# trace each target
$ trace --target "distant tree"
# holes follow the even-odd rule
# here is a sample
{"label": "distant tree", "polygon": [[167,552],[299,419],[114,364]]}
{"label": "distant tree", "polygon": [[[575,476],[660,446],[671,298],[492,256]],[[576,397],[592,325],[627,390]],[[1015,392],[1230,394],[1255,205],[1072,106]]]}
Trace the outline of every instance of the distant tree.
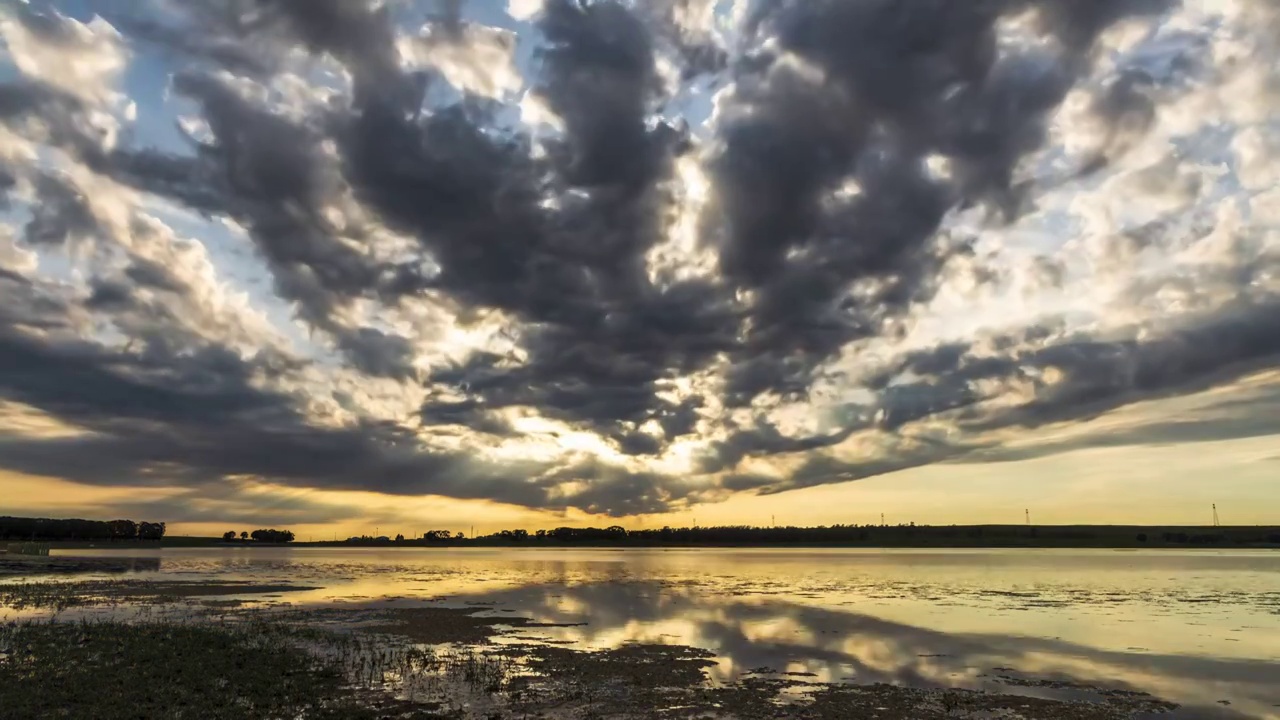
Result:
{"label": "distant tree", "polygon": [[547,536],[547,531],[544,529],[540,529],[536,531],[535,536],[538,540],[544,540]]}
{"label": "distant tree", "polygon": [[249,533],[246,531],[242,531],[240,534],[240,538],[243,542],[243,540],[248,540],[249,538]]}
{"label": "distant tree", "polygon": [[223,534],[223,540],[226,542],[231,542],[235,540],[237,536],[236,532],[232,530],[227,532]]}
{"label": "distant tree", "polygon": [[143,522],[139,525],[138,534],[138,538],[144,540],[161,540],[165,534],[166,526],[163,522],[157,523]]}
{"label": "distant tree", "polygon": [[432,530],[424,534],[423,539],[431,542],[446,541],[452,538],[453,536],[451,532],[447,530]]}
{"label": "distant tree", "polygon": [[292,542],[295,538],[294,534],[290,531],[284,531],[272,529],[259,529],[252,532],[250,536],[255,542],[272,543],[285,543]]}
{"label": "distant tree", "polygon": [[138,524],[130,520],[121,519],[109,521],[111,540],[128,540],[137,539],[139,532]]}
{"label": "distant tree", "polygon": [[529,535],[528,531],[524,529],[517,529],[512,532],[512,538],[516,541],[524,541],[528,539]]}
{"label": "distant tree", "polygon": [[403,542],[405,539],[403,534],[397,534],[395,538],[395,542]]}
{"label": "distant tree", "polygon": [[1137,541],[1144,543],[1148,542],[1148,537],[1146,533],[1139,533],[1136,537]]}

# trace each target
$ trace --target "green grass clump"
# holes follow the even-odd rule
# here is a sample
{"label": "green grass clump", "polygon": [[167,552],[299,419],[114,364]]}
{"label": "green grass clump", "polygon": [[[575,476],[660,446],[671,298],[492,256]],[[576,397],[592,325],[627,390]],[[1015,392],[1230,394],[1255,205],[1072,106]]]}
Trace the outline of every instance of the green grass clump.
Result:
{"label": "green grass clump", "polygon": [[[149,718],[241,720],[288,718],[292,720],[361,720],[388,717],[385,701],[350,689],[338,667],[297,648],[283,628],[254,622],[243,626],[94,622],[90,623],[42,623],[11,625],[0,628],[0,719],[91,718],[106,720]],[[435,717],[402,709],[392,717]]]}

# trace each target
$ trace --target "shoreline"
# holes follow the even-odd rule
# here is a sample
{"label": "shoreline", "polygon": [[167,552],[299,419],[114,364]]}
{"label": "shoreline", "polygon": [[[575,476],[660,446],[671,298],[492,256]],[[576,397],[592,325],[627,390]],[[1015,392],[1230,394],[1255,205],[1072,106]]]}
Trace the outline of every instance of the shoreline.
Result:
{"label": "shoreline", "polygon": [[[1235,541],[1228,538],[1215,541],[1166,541],[1160,536],[1170,529],[1148,529],[1146,542],[1135,539],[1141,528],[1131,537],[1116,536],[1101,538],[1012,537],[986,540],[954,537],[893,537],[860,541],[805,542],[801,541],[747,542],[621,540],[613,541],[564,541],[549,539],[510,540],[497,538],[433,541],[420,539],[390,540],[361,539],[272,543],[249,541],[226,542],[222,538],[188,537],[178,536],[158,541],[53,540],[37,542],[53,551],[90,549],[113,550],[204,548],[240,549],[294,547],[305,548],[419,548],[444,549],[499,548],[624,550],[629,549],[811,549],[1018,550],[1022,549],[1133,550],[1280,550],[1280,543]],[[14,554],[0,556],[13,558]]]}
{"label": "shoreline", "polygon": [[95,717],[125,720],[143,710],[152,717],[281,718],[316,720],[403,718],[477,720],[553,717],[568,720],[695,720],[713,716],[746,719],[875,717],[887,720],[1000,717],[1015,720],[1131,720],[1179,711],[1178,705],[1124,684],[1037,676],[1008,667],[982,668],[978,681],[948,686],[820,681],[811,673],[768,667],[748,668],[733,682],[713,682],[708,671],[718,665],[716,653],[699,647],[649,642],[598,648],[565,647],[527,633],[551,626],[520,615],[495,615],[486,608],[406,607],[245,607],[234,597],[267,597],[289,588],[210,583],[122,581],[10,587],[0,606],[50,607],[59,612],[77,608],[173,607],[178,616],[152,613],[84,619],[24,620],[0,627],[0,671],[0,706],[21,710],[21,717],[44,717],[93,707]]}

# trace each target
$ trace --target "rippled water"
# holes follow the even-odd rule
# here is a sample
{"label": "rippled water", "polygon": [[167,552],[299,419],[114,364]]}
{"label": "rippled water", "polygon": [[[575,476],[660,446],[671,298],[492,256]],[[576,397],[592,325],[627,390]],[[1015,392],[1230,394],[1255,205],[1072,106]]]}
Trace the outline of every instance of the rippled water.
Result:
{"label": "rippled water", "polygon": [[712,676],[724,681],[756,668],[812,673],[821,681],[889,682],[928,686],[989,687],[994,675],[1011,673],[1137,689],[1190,706],[1188,717],[1280,719],[1280,552],[1011,550],[706,550],[371,549],[265,548],[257,549],[167,549],[155,552],[165,579],[287,581],[323,588],[280,596],[277,600],[303,606],[433,602],[446,605],[487,607],[555,623],[586,623],[582,626],[538,629],[539,637],[600,649],[635,641],[693,645],[715,652],[720,660]]}

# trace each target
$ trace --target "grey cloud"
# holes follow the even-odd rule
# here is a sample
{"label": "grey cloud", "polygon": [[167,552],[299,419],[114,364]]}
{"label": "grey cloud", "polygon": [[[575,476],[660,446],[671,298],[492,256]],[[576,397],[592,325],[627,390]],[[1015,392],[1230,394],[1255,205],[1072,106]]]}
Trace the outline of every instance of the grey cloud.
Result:
{"label": "grey cloud", "polygon": [[[705,426],[728,432],[701,460],[704,473],[730,473],[723,484],[627,470],[575,455],[558,463],[492,463],[476,453],[437,450],[402,422],[317,426],[306,416],[306,400],[262,382],[290,361],[265,351],[250,360],[183,332],[154,293],[189,293],[184,281],[151,259],[131,255],[119,273],[102,272],[80,306],[14,273],[0,277],[0,393],[98,434],[73,439],[4,438],[0,454],[7,466],[103,483],[179,481],[204,486],[226,477],[257,476],[291,485],[446,495],[620,514],[660,512],[695,500],[845,481],[964,456],[975,448],[914,437],[912,422],[943,417],[972,432],[1085,417],[1139,399],[1177,393],[1275,362],[1275,302],[1259,293],[1184,329],[1115,341],[1043,326],[1006,337],[923,350],[852,379],[877,401],[843,409],[843,425],[822,435],[790,437],[762,417],[740,427],[710,413],[711,406],[748,407],[765,396],[805,401],[830,362],[854,341],[882,337],[936,292],[947,263],[971,258],[970,243],[938,232],[952,210],[981,205],[1008,222],[1031,209],[1039,188],[1020,174],[1024,160],[1043,148],[1046,122],[1090,68],[1097,36],[1121,18],[1162,12],[1170,4],[1153,0],[821,0],[761,2],[735,58],[699,29],[677,26],[674,11],[697,0],[670,0],[647,7],[614,1],[548,0],[537,22],[542,41],[528,86],[563,122],[564,132],[536,140],[497,122],[515,110],[466,95],[450,107],[426,107],[432,74],[404,70],[391,11],[369,0],[207,0],[174,16],[119,23],[136,41],[158,46],[179,63],[172,90],[198,105],[213,139],[175,153],[99,142],[80,102],[39,83],[0,85],[0,121],[25,131],[35,121],[95,172],[244,226],[273,275],[275,292],[310,326],[327,334],[354,372],[424,385],[429,398],[414,419],[432,437],[472,430],[502,439],[515,434],[502,412],[519,406],[599,435],[628,456],[651,456]],[[345,313],[356,300],[389,310],[428,293],[458,310],[465,323],[496,309],[519,346],[509,355],[481,353],[418,376],[414,342],[384,326],[351,327]],[[700,238],[718,259],[718,278],[652,278],[646,256],[665,236],[673,211],[674,162],[696,149],[707,161],[712,197]],[[269,81],[299,48],[338,60],[351,76],[353,96],[287,116],[241,94],[221,70]],[[1122,68],[1092,108],[1105,129],[1102,155],[1113,160],[1154,123],[1163,98],[1138,69]],[[712,72],[729,85],[707,146],[662,113],[678,88],[664,87],[658,58],[673,51],[686,78]],[[97,230],[82,198],[50,175],[27,233],[28,242],[50,244]],[[1028,8],[1037,12],[1044,44],[1001,49],[995,29],[1002,19]],[[70,317],[78,312],[113,322],[132,342],[117,351],[72,336]],[[670,399],[675,379],[727,366],[725,397]],[[1022,406],[991,412],[979,386],[1011,380],[1029,382],[1037,396]],[[810,458],[783,480],[734,471],[746,458],[804,453]],[[857,431],[883,433],[884,455],[846,463],[826,454]],[[395,263],[378,259],[371,243],[387,228],[417,243]],[[331,210],[351,197],[372,217],[333,222]],[[1260,266],[1222,282],[1248,288],[1268,272]],[[1047,284],[1061,284],[1062,267],[1034,267]],[[454,33],[462,27],[456,12],[436,20]],[[929,167],[940,157],[951,165],[946,175]],[[1061,375],[1052,385],[1037,372],[1050,368]]]}
{"label": "grey cloud", "polygon": [[412,366],[415,352],[409,340],[402,336],[370,328],[361,328],[353,331],[343,328],[336,333],[339,346],[346,354],[355,368],[366,375],[402,379],[409,379],[415,377]]}
{"label": "grey cloud", "polygon": [[233,486],[207,487],[155,500],[111,503],[105,509],[94,508],[95,514],[107,514],[124,517],[146,517],[163,518],[169,523],[215,522],[261,526],[272,526],[327,523],[359,519],[366,515],[363,509],[350,505],[340,505],[317,502],[288,491],[280,493],[247,492]]}
{"label": "grey cloud", "polygon": [[976,443],[945,443],[918,437],[888,439],[875,456],[856,459],[843,459],[828,455],[815,454],[787,476],[757,490],[762,494],[775,494],[803,488],[833,483],[849,482],[938,463],[965,456],[979,447]]}
{"label": "grey cloud", "polygon": [[844,441],[856,431],[870,426],[854,420],[841,429],[827,434],[798,437],[786,436],[764,418],[757,418],[753,429],[733,431],[725,440],[714,443],[708,454],[700,459],[702,472],[715,473],[734,468],[745,458],[807,452],[832,446]]}
{"label": "grey cloud", "polygon": [[173,274],[168,268],[150,260],[135,257],[125,270],[125,274],[128,278],[139,286],[176,293],[184,291],[184,283]]}
{"label": "grey cloud", "polygon": [[90,309],[100,309],[124,306],[131,304],[133,297],[132,288],[127,284],[105,280],[94,281],[91,294],[84,304]]}
{"label": "grey cloud", "polygon": [[402,430],[380,424],[325,429],[309,424],[293,397],[253,387],[254,365],[216,347],[183,356],[164,355],[162,348],[151,348],[139,354],[109,353],[80,341],[53,347],[16,331],[0,334],[0,397],[38,408],[65,422],[92,431],[91,435],[40,439],[10,434],[0,439],[0,455],[8,469],[102,484],[211,484],[228,477],[249,476],[286,484],[337,489],[371,489],[400,494],[442,493],[459,497],[489,497],[536,506],[545,500],[545,489],[526,481],[540,471],[537,465],[494,467],[463,455],[431,452]]}
{"label": "grey cloud", "polygon": [[[666,478],[629,472],[592,462],[568,470],[531,462],[494,463],[465,452],[440,452],[427,447],[413,433],[395,424],[367,422],[343,427],[318,427],[306,419],[300,398],[256,387],[255,376],[271,372],[268,358],[244,359],[217,346],[178,353],[162,344],[149,345],[137,352],[111,351],[79,340],[47,341],[12,327],[0,331],[0,398],[32,406],[90,434],[51,438],[31,437],[11,432],[0,433],[0,456],[6,469],[96,484],[134,486],[187,486],[215,493],[226,478],[249,477],[281,484],[327,489],[368,490],[407,495],[438,494],[463,498],[485,498],[537,507],[591,507],[603,512],[620,512],[623,507],[643,507],[653,512],[659,497],[676,497],[662,491]],[[562,479],[592,477],[590,489],[568,497],[555,491]],[[630,490],[644,487],[643,497],[630,497]]]}
{"label": "grey cloud", "polygon": [[[1142,9],[1122,3],[1037,3],[1051,21],[1044,26],[1064,35],[1071,50],[1064,58],[1040,49],[997,53],[995,23],[1019,3],[880,2],[861,2],[762,3],[754,18],[756,33],[775,39],[779,53],[760,52],[741,65],[720,129],[721,148],[713,164],[719,206],[708,224],[727,228],[720,249],[721,268],[732,282],[755,291],[746,351],[731,377],[731,402],[742,405],[768,389],[795,397],[811,382],[813,369],[850,341],[879,334],[885,321],[933,293],[932,281],[947,256],[966,248],[937,243],[937,230],[947,210],[960,205],[988,202],[1010,220],[1023,211],[1029,187],[1013,175],[1019,159],[1043,145],[1046,119],[1086,66],[1079,58],[1095,35],[1112,21]],[[929,175],[924,160],[931,154],[949,158],[954,169],[949,181]],[[853,300],[848,294],[859,285],[871,288],[870,294]],[[842,199],[836,191],[853,182],[859,191]],[[801,57],[812,69],[799,66],[783,53]]]}
{"label": "grey cloud", "polygon": [[[1274,297],[1256,300],[1242,299],[1177,327],[1135,334],[1143,339],[1103,340],[1077,334],[1057,337],[1036,345],[1027,345],[1034,333],[992,344],[1009,348],[1003,354],[989,355],[949,345],[907,356],[897,367],[931,377],[889,387],[879,395],[884,427],[892,427],[953,410],[963,410],[957,418],[962,427],[978,431],[1017,426],[1033,427],[1049,423],[1085,418],[1133,403],[1212,387],[1275,364],[1280,352],[1279,304]],[[974,383],[984,380],[1002,381],[1019,380],[1035,387],[1035,397],[1024,403],[995,410],[983,409],[981,402],[990,398],[977,392]],[[1046,370],[1056,374],[1052,381],[1044,379]]]}
{"label": "grey cloud", "polygon": [[662,90],[656,69],[652,41],[644,25],[626,6],[612,0],[588,4],[567,0],[546,0],[539,25],[549,44],[541,53],[544,80],[539,89],[551,108],[565,121],[564,178],[569,184],[585,186],[620,185],[624,190],[651,182],[668,152],[663,146],[674,141],[673,132],[663,126],[651,132],[646,126],[650,108]]}
{"label": "grey cloud", "polygon": [[345,242],[324,213],[340,196],[344,182],[320,152],[322,136],[316,128],[295,124],[250,103],[225,84],[209,76],[187,74],[175,78],[175,90],[201,103],[216,140],[192,160],[162,156],[155,153],[118,153],[110,159],[112,173],[124,181],[188,202],[201,210],[227,213],[247,226],[274,274],[276,288],[283,297],[297,302],[302,317],[313,326],[332,334],[359,369],[373,375],[411,377],[406,340],[369,328],[350,328],[334,319],[338,308],[356,297],[373,297],[392,300],[423,287],[423,281],[412,268],[376,262]]}
{"label": "grey cloud", "polygon": [[90,236],[98,232],[98,224],[83,194],[69,181],[50,174],[42,174],[36,180],[36,196],[30,219],[24,228],[25,241],[32,245],[61,244],[78,237]]}

